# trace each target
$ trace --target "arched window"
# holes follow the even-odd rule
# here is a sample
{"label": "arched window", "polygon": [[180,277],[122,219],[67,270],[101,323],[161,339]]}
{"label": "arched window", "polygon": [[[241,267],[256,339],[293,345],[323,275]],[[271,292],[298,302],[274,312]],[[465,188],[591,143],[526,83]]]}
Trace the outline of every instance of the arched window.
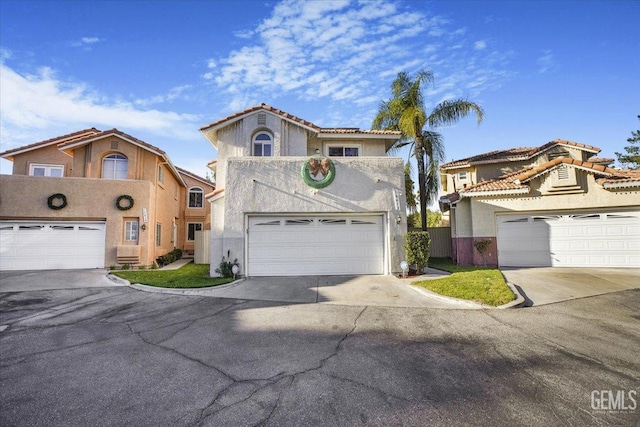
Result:
{"label": "arched window", "polygon": [[252,147],[254,156],[272,156],[273,149],[272,151],[273,146],[272,141],[273,141],[272,137],[269,133],[265,132],[258,132],[253,138],[253,142]]}
{"label": "arched window", "polygon": [[203,208],[203,200],[204,190],[199,187],[191,187],[189,190],[188,208]]}
{"label": "arched window", "polygon": [[128,160],[126,156],[119,154],[112,154],[103,158],[102,167],[102,178],[117,179],[127,179],[128,171]]}

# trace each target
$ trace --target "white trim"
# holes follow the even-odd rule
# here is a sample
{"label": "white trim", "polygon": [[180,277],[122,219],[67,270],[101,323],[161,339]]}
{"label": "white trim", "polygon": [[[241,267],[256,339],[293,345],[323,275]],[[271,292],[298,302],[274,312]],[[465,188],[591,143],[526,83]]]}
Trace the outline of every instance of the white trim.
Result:
{"label": "white trim", "polygon": [[[205,205],[204,203],[205,197],[205,193],[203,188],[199,186],[192,186],[187,189],[187,208],[190,209],[203,209]],[[190,196],[193,189],[198,190],[202,194],[201,206],[190,206]],[[193,191],[195,192],[193,193],[198,192],[198,191]]]}
{"label": "white trim", "polygon": [[[362,157],[363,155],[362,151],[363,151],[361,143],[348,143],[336,142],[334,143],[324,143],[324,152],[325,156],[336,157]],[[350,148],[358,148],[358,156],[330,156],[329,151],[330,148],[334,148],[339,147],[343,148],[343,154],[345,149]]]}
{"label": "white trim", "polygon": [[640,187],[640,180],[635,180],[637,181],[626,181],[622,182],[606,183],[602,184],[603,188],[607,189],[628,188],[636,187]]}
{"label": "white trim", "polygon": [[[187,222],[186,225],[186,241],[189,242],[194,242],[195,240],[195,233],[198,231],[204,231],[204,223],[202,222]],[[189,239],[189,225],[191,225],[192,224],[198,224],[201,226],[200,230],[195,230],[194,228],[194,239]]]}
{"label": "white trim", "polygon": [[33,169],[37,167],[45,168],[45,173],[44,177],[52,177],[51,174],[47,175],[47,170],[49,170],[49,174],[51,169],[61,169],[62,173],[60,177],[64,177],[64,165],[52,164],[34,163],[30,163],[29,166],[29,176],[40,176],[38,175],[34,175],[33,173]]}

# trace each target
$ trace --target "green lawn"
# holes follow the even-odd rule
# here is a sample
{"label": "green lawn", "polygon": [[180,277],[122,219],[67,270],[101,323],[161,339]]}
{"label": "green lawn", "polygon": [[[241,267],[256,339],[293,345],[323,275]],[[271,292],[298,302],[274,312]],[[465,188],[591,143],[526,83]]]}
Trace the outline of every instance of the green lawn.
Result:
{"label": "green lawn", "polygon": [[196,264],[190,263],[176,270],[147,270],[125,271],[113,271],[109,273],[127,280],[131,283],[135,283],[158,287],[171,288],[194,288],[211,287],[232,282],[233,278],[217,278],[209,277],[209,264]]}
{"label": "green lawn", "polygon": [[515,299],[515,295],[507,285],[503,275],[498,269],[456,265],[448,258],[435,258],[429,260],[429,267],[451,272],[450,276],[440,279],[419,281],[411,283],[439,294],[473,301],[494,306],[505,304]]}

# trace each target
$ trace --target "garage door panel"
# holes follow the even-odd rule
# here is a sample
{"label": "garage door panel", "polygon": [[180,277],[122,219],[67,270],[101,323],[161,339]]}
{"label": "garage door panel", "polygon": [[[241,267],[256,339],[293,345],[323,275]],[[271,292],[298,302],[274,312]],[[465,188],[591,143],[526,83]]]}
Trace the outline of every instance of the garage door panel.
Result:
{"label": "garage door panel", "polygon": [[259,217],[249,217],[248,258],[248,276],[291,275],[383,274],[384,245],[382,224],[382,216],[347,216],[338,217],[314,216],[285,217],[281,218]]}
{"label": "garage door panel", "polygon": [[27,223],[2,221],[0,227],[1,250],[0,270],[31,270],[54,269],[87,268],[104,268],[106,226],[104,222],[96,223],[73,223],[57,222]]}
{"label": "garage door panel", "polygon": [[603,213],[580,215],[551,215],[547,217],[514,215],[498,216],[497,223],[498,257],[500,266],[616,267],[638,267],[640,258],[640,212],[614,213]]}

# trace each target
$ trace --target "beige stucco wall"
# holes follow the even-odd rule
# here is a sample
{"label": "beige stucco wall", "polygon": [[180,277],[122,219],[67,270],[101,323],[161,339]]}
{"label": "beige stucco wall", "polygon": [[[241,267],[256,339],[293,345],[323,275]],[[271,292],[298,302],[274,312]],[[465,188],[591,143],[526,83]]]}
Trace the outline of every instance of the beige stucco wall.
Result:
{"label": "beige stucco wall", "polygon": [[[149,207],[154,188],[151,183],[144,181],[116,180],[80,178],[55,178],[9,175],[0,175],[0,219],[45,220],[49,221],[64,220],[74,221],[91,220],[106,220],[106,240],[105,267],[117,264],[117,247],[124,244],[123,218],[138,218],[141,226],[143,222],[142,207]],[[139,232],[139,243],[141,247],[141,264],[151,265],[155,258],[155,250],[147,250],[155,247],[153,230],[147,223],[147,230]],[[66,196],[68,205],[60,210],[52,210],[47,205],[47,197],[60,192]],[[116,199],[124,193],[134,198],[134,207],[123,212],[115,207]],[[149,218],[153,217],[152,211]]]}
{"label": "beige stucco wall", "polygon": [[640,190],[606,190],[596,183],[594,175],[585,171],[575,169],[578,182],[588,191],[575,194],[563,194],[543,195],[542,191],[553,183],[554,175],[550,173],[537,178],[531,182],[532,191],[529,195],[495,198],[477,197],[464,199],[456,205],[455,220],[457,225],[455,233],[456,237],[477,237],[496,236],[496,215],[521,212],[609,210],[640,209]]}
{"label": "beige stucco wall", "polygon": [[64,176],[73,176],[73,157],[63,153],[54,144],[49,146],[41,148],[38,150],[15,155],[13,161],[13,175],[29,175],[30,164],[64,165]]}
{"label": "beige stucco wall", "polygon": [[[183,209],[183,215],[184,220],[180,224],[180,234],[183,238],[182,246],[183,250],[192,252],[195,247],[195,241],[187,241],[187,223],[197,223],[199,222],[203,224],[203,230],[211,230],[211,213],[209,204],[204,197],[205,195],[214,191],[215,187],[213,184],[206,184],[199,180],[194,179],[187,175],[181,175],[187,186],[181,190],[180,200],[184,202]],[[202,188],[204,192],[203,196],[203,204],[202,208],[189,208],[188,198],[189,188],[196,187]]]}
{"label": "beige stucco wall", "polygon": [[[398,270],[400,261],[404,258],[402,246],[406,227],[406,216],[402,159],[383,157],[334,158],[336,173],[335,181],[327,187],[317,190],[304,184],[300,171],[303,163],[308,160],[307,156],[279,158],[228,158],[228,174],[225,185],[224,210],[221,203],[213,203],[212,243],[210,256],[212,274],[223,256],[231,250],[231,257],[241,259],[241,274],[243,274],[246,262],[245,253],[245,218],[247,214],[262,213],[284,214],[289,213],[384,213],[388,220],[385,226],[389,240],[388,256],[386,269],[390,272]],[[400,209],[394,208],[394,189],[399,195]],[[399,215],[401,219],[400,225],[395,220]]]}

